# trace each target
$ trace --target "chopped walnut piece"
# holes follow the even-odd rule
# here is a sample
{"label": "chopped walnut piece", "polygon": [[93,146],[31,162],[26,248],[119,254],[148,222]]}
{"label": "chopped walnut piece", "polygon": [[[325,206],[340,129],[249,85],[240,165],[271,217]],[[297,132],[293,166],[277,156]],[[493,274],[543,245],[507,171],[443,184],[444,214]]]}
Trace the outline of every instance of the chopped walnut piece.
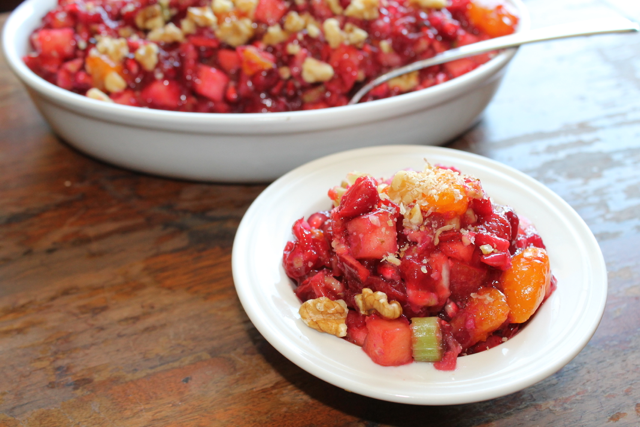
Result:
{"label": "chopped walnut piece", "polygon": [[180,28],[182,31],[184,35],[195,34],[197,31],[197,27],[196,23],[191,20],[187,18],[180,20]]}
{"label": "chopped walnut piece", "polygon": [[399,90],[404,93],[410,91],[419,85],[419,72],[415,71],[397,77],[389,80],[388,84],[390,88],[395,88]]}
{"label": "chopped walnut piece", "polygon": [[165,22],[169,22],[178,12],[179,11],[175,8],[170,8],[163,6],[162,9],[163,17]]}
{"label": "chopped walnut piece", "polygon": [[340,337],[345,337],[347,332],[346,319],[348,312],[347,304],[342,300],[333,301],[326,297],[322,297],[304,302],[301,306],[299,310],[302,320],[306,325],[321,332],[325,332]]}
{"label": "chopped walnut piece", "polygon": [[148,71],[152,71],[156,67],[158,60],[158,46],[154,43],[150,42],[139,47],[136,51],[134,55],[135,59],[140,63],[144,70]]}
{"label": "chopped walnut piece", "polygon": [[307,32],[309,36],[313,38],[317,38],[319,37],[321,33],[319,28],[317,24],[312,23],[308,23],[306,27]]}
{"label": "chopped walnut piece", "polygon": [[295,55],[300,52],[301,48],[299,44],[295,43],[288,43],[286,46],[286,50],[287,54],[291,55]]}
{"label": "chopped walnut piece", "polygon": [[345,38],[344,34],[340,28],[340,25],[338,20],[334,18],[328,18],[323,23],[323,29],[325,37],[330,47],[334,49],[344,42]]}
{"label": "chopped walnut piece", "polygon": [[282,30],[281,26],[279,24],[275,24],[275,25],[268,27],[266,32],[262,40],[265,44],[270,46],[278,44],[287,40],[288,36],[289,36],[287,32]]}
{"label": "chopped walnut piece", "polygon": [[217,22],[217,19],[210,7],[189,7],[187,10],[187,18],[195,23],[198,27],[214,27]]}
{"label": "chopped walnut piece", "polygon": [[185,38],[183,33],[181,29],[176,26],[172,23],[168,23],[168,24],[161,28],[153,30],[146,36],[149,41],[158,42],[170,43],[177,42],[184,42]]}
{"label": "chopped walnut piece", "polygon": [[280,76],[283,80],[288,80],[290,77],[291,79],[291,71],[289,67],[285,66],[278,68],[278,72]]}
{"label": "chopped walnut piece", "polygon": [[453,224],[448,224],[437,229],[435,233],[433,242],[436,247],[439,243],[439,238],[442,233],[449,230],[456,229],[456,226]]}
{"label": "chopped walnut piece", "polygon": [[379,44],[380,50],[384,53],[392,53],[394,52],[391,41],[385,40],[381,40]]}
{"label": "chopped walnut piece", "polygon": [[171,0],[158,0],[158,4],[161,6],[162,14],[163,17],[165,22],[166,22],[170,21],[173,16],[177,14],[177,9],[173,8],[170,8],[170,4]]}
{"label": "chopped walnut piece", "polygon": [[235,0],[235,7],[240,11],[246,15],[251,18],[253,18],[254,13],[258,3],[258,0]]}
{"label": "chopped walnut piece", "polygon": [[153,30],[158,29],[163,27],[165,23],[161,6],[158,4],[148,6],[140,10],[137,14],[135,18],[135,22],[138,28],[145,30]]}
{"label": "chopped walnut piece", "polygon": [[422,8],[426,9],[427,8],[441,9],[447,6],[448,4],[447,0],[409,0],[409,4],[412,5]]}
{"label": "chopped walnut piece", "polygon": [[480,249],[485,256],[494,252],[494,249],[490,244],[480,245]]}
{"label": "chopped walnut piece", "polygon": [[285,16],[284,21],[284,29],[289,32],[294,33],[301,31],[305,28],[306,24],[305,19],[300,16],[297,12],[291,11]]}
{"label": "chopped walnut piece", "polygon": [[396,266],[400,266],[401,264],[401,260],[397,258],[394,254],[389,254],[385,256],[382,259]]}
{"label": "chopped walnut piece", "polygon": [[329,18],[323,22],[323,29],[326,40],[331,48],[335,49],[343,43],[353,45],[361,48],[368,37],[368,33],[351,23],[346,23],[343,31],[341,30],[339,21],[335,18]]}
{"label": "chopped walnut piece", "polygon": [[344,28],[344,32],[347,40],[349,44],[355,46],[359,48],[363,47],[364,43],[368,37],[368,33],[355,25],[351,23],[346,23]]}
{"label": "chopped walnut piece", "polygon": [[355,302],[361,314],[368,315],[375,311],[376,311],[383,317],[387,319],[397,319],[402,313],[402,308],[399,302],[396,301],[388,302],[387,295],[383,292],[378,291],[374,292],[368,288],[363,288],[361,294],[355,295]]}
{"label": "chopped walnut piece", "polygon": [[101,37],[97,37],[98,41],[96,48],[98,52],[108,57],[116,64],[121,63],[124,58],[129,54],[128,44],[126,39],[122,38]]}
{"label": "chopped walnut piece", "polygon": [[336,15],[342,15],[344,11],[344,10],[341,5],[339,0],[325,0],[328,5],[331,11]]}
{"label": "chopped walnut piece", "polygon": [[243,18],[239,19],[230,17],[221,23],[216,31],[216,36],[226,43],[234,47],[235,47],[245,44],[250,40],[254,33],[253,22],[248,18]]}
{"label": "chopped walnut piece", "polygon": [[110,102],[113,103],[113,101],[107,94],[96,88],[92,88],[87,91],[86,96],[92,99],[106,102]]}
{"label": "chopped walnut piece", "polygon": [[350,4],[344,12],[344,15],[355,18],[367,20],[373,20],[378,18],[379,14],[379,4],[378,0],[352,0]]}
{"label": "chopped walnut piece", "polygon": [[308,12],[306,12],[301,15],[302,20],[303,18],[306,24],[304,25],[308,26],[310,24],[312,24],[318,27],[319,28],[320,27],[320,23]]}
{"label": "chopped walnut piece", "polygon": [[131,3],[127,3],[120,11],[120,14],[123,15],[130,13],[128,12],[132,12],[136,9],[137,5],[132,2],[129,2]]}
{"label": "chopped walnut piece", "polygon": [[136,30],[133,27],[127,26],[118,29],[118,35],[126,39],[132,37],[136,34]]}
{"label": "chopped walnut piece", "polygon": [[230,0],[213,0],[211,5],[212,9],[215,14],[221,14],[230,12],[234,9],[234,5],[232,1]]}
{"label": "chopped walnut piece", "polygon": [[304,81],[308,83],[325,82],[331,79],[334,75],[334,71],[330,64],[320,61],[310,57],[307,57],[303,63],[302,68],[302,77]]}
{"label": "chopped walnut piece", "polygon": [[113,71],[105,76],[104,82],[104,86],[107,91],[112,93],[117,92],[124,90],[127,86],[126,82],[117,72]]}
{"label": "chopped walnut piece", "polygon": [[415,227],[422,225],[423,221],[424,221],[420,206],[421,205],[417,204],[413,206],[413,207],[405,217],[409,222],[410,224],[407,225]]}

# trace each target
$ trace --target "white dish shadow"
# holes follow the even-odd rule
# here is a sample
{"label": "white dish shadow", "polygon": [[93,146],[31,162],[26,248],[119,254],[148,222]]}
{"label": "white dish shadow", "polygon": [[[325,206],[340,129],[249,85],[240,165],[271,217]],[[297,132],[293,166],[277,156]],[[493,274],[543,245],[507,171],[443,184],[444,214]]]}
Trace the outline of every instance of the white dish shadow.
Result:
{"label": "white dish shadow", "polygon": [[[258,197],[244,216],[235,238],[232,263],[235,286],[243,306],[254,325],[277,350],[298,366],[321,379],[352,392],[379,399],[410,404],[439,405],[468,403],[496,398],[531,386],[558,371],[581,351],[595,331],[603,314],[607,292],[606,267],[599,247],[592,233],[577,213],[558,196],[542,184],[514,169],[483,157],[446,148],[417,146],[384,146],[353,150],[328,156],[299,167],[274,182]],[[347,173],[355,170],[386,178],[397,171],[409,167],[421,170],[425,159],[432,163],[455,166],[465,173],[479,178],[488,194],[497,202],[508,204],[535,224],[548,249],[553,273],[558,280],[558,289],[544,304],[526,328],[511,340],[483,353],[459,358],[456,370],[451,372],[437,371],[431,364],[415,363],[399,367],[384,367],[374,364],[359,347],[330,335],[317,332],[305,326],[298,316],[299,302],[282,266],[282,252],[286,242],[292,238],[291,227],[296,219],[332,207],[326,191],[342,181]]]}

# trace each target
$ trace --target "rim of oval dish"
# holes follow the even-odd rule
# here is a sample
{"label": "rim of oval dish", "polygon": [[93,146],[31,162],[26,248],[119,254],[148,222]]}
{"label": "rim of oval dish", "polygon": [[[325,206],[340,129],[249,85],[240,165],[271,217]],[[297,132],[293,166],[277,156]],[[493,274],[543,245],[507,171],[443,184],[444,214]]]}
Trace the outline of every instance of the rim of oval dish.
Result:
{"label": "rim of oval dish", "polygon": [[[304,124],[314,130],[353,124],[354,119],[359,123],[373,121],[372,114],[376,117],[391,117],[421,108],[425,105],[436,105],[454,97],[468,88],[500,71],[515,55],[517,48],[506,49],[485,64],[457,78],[423,90],[371,102],[311,111],[300,111],[269,113],[249,113],[227,114],[176,112],[104,103],[63,89],[42,79],[29,69],[21,58],[20,49],[11,34],[16,34],[25,22],[34,19],[34,15],[39,12],[35,5],[47,2],[54,4],[56,0],[26,0],[9,17],[3,30],[3,48],[9,67],[27,86],[33,88],[37,93],[85,115],[100,115],[104,118],[136,125],[152,125],[158,128],[175,130],[176,123],[192,126],[209,126],[214,125],[219,132],[237,133],[237,124],[257,124],[274,127],[273,132],[287,132],[277,126],[288,123]],[[529,29],[530,22],[527,9],[521,0],[508,0],[518,11],[520,18],[517,32]],[[247,133],[251,131],[245,127],[239,131]],[[267,129],[261,128],[260,133]]]}
{"label": "rim of oval dish", "polygon": [[[294,170],[272,183],[252,204],[240,224],[233,246],[232,263],[234,283],[241,302],[248,316],[264,338],[289,360],[314,376],[348,391],[386,401],[420,405],[444,405],[470,403],[492,399],[524,389],[552,375],[568,363],[584,348],[595,332],[604,311],[607,293],[607,279],[605,262],[595,237],[579,215],[562,199],[541,183],[512,168],[481,156],[442,147],[408,146],[383,146],[346,151],[313,161]],[[418,362],[398,367],[384,367],[374,364],[360,347],[331,335],[320,333],[304,325],[298,315],[300,302],[293,292],[293,285],[282,268],[282,252],[287,240],[292,239],[291,228],[294,221],[320,210],[329,210],[332,204],[326,195],[329,188],[340,183],[347,173],[355,170],[386,178],[399,170],[407,168],[422,169],[425,158],[430,162],[459,167],[462,172],[479,178],[494,201],[513,206],[517,213],[533,221],[545,242],[550,257],[552,272],[558,280],[558,288],[540,308],[526,328],[509,341],[485,352],[458,358],[457,370],[449,372],[437,371],[431,364]]]}

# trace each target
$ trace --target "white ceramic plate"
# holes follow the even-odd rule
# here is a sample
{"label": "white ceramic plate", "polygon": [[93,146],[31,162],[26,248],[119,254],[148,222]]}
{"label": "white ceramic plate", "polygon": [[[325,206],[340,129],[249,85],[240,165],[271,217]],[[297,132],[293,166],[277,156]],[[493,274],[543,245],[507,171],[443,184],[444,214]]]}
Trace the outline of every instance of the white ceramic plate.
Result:
{"label": "white ceramic plate", "polygon": [[[270,185],[254,202],[242,220],[235,239],[233,251],[233,275],[237,291],[244,308],[255,326],[276,349],[298,366],[321,379],[352,392],[379,399],[410,404],[441,405],[476,402],[502,396],[530,386],[556,372],[576,356],[591,338],[601,319],[607,296],[606,267],[599,247],[592,233],[576,212],[557,195],[535,180],[509,167],[479,156],[440,147],[408,146],[384,146],[349,151],[322,158],[295,169]],[[282,252],[286,242],[292,238],[291,228],[295,220],[331,206],[327,193],[328,189],[339,184],[350,171],[366,172],[378,177],[387,177],[404,168],[422,169],[425,157],[429,162],[455,166],[465,173],[480,178],[486,191],[497,202],[511,205],[517,212],[531,219],[538,229],[548,249],[553,273],[558,278],[558,288],[523,331],[511,340],[483,353],[459,358],[457,369],[452,372],[437,371],[430,363],[415,363],[399,367],[384,367],[374,364],[361,348],[339,338],[318,332],[304,325],[297,314],[300,304],[282,266]]]}

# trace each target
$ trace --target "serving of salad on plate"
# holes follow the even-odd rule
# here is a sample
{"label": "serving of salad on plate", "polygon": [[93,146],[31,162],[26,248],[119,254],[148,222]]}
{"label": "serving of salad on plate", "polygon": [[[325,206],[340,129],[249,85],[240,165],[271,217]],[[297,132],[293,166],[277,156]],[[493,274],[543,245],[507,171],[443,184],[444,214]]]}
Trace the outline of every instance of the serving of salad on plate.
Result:
{"label": "serving of salad on plate", "polygon": [[523,328],[556,287],[544,243],[534,226],[511,208],[494,202],[484,190],[479,180],[464,174],[455,168],[427,163],[423,171],[401,170],[388,179],[377,179],[367,174],[351,173],[341,185],[331,188],[328,193],[334,207],[297,220],[293,226],[293,238],[284,248],[283,263],[286,274],[296,283],[295,294],[303,303],[299,311],[303,322],[314,329],[341,337],[361,347],[375,363],[386,366],[396,366],[414,362],[433,362],[438,370],[454,370],[458,355],[473,354],[496,346],[510,339]]}

